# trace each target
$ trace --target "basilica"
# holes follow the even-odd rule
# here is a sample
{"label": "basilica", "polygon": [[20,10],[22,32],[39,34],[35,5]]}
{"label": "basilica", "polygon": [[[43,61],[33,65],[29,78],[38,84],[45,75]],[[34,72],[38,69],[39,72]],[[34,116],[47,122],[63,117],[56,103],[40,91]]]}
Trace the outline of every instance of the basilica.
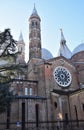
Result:
{"label": "basilica", "polygon": [[[14,93],[17,94],[15,101],[11,103],[9,118],[5,117],[6,113],[2,113],[0,116],[0,123],[6,122],[9,121],[11,130],[13,128],[22,127],[23,129],[24,130],[24,128],[28,128],[32,126],[36,127],[40,127],[44,123],[44,126],[46,126],[48,122],[48,127],[52,126],[52,122],[61,121],[66,121],[67,123],[70,121],[80,121],[80,120],[84,121],[84,45],[83,43],[78,46],[71,52],[67,46],[67,42],[64,36],[62,29],[60,30],[61,34],[60,40],[59,42],[60,46],[58,51],[58,55],[54,58],[51,52],[44,48],[42,48],[41,39],[41,19],[35,7],[34,8],[29,18],[29,59],[27,64],[25,61],[25,44],[23,38],[22,33],[21,33],[18,41],[17,42],[18,51],[21,52],[17,56],[15,62],[11,61],[4,64],[10,65],[15,64],[18,66],[11,75],[12,81],[10,82],[11,86],[10,90],[14,90]],[[0,127],[4,128],[6,127],[2,125]],[[80,122],[77,122],[77,126],[78,124]],[[83,121],[82,124],[84,123]]]}

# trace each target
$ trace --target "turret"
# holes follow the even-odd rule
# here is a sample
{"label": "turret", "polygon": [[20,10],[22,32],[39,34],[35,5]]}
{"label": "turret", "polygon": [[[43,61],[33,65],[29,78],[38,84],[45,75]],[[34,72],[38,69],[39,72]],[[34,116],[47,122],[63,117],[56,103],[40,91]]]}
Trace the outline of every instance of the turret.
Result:
{"label": "turret", "polygon": [[21,31],[19,38],[18,43],[17,41],[18,50],[19,54],[18,54],[16,62],[19,63],[24,63],[25,61],[25,44],[23,38],[22,32]]}

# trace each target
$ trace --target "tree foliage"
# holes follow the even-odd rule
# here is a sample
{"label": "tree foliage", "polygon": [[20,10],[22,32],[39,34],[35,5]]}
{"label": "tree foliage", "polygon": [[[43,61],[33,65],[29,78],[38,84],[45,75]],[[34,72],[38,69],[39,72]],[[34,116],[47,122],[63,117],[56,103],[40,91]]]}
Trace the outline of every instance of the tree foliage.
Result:
{"label": "tree foliage", "polygon": [[17,53],[18,49],[17,48],[16,42],[13,38],[10,32],[10,29],[5,29],[4,32],[0,33],[0,56],[15,55],[13,54]]}
{"label": "tree foliage", "polygon": [[10,91],[10,84],[4,83],[6,84],[0,84],[0,113],[5,112],[7,109],[8,105],[12,102],[14,98],[13,91]]}
{"label": "tree foliage", "polygon": [[16,64],[13,65],[13,62],[10,61],[16,61],[16,58],[19,52],[18,51],[17,43],[13,38],[10,32],[10,29],[5,29],[4,32],[0,32],[0,61],[1,63],[3,62],[4,64],[0,64],[0,113],[1,113],[7,110],[8,106],[11,103],[15,96],[13,95],[13,91],[10,91],[10,86],[9,82],[11,81],[11,77],[17,76],[16,75],[15,70],[18,68]]}

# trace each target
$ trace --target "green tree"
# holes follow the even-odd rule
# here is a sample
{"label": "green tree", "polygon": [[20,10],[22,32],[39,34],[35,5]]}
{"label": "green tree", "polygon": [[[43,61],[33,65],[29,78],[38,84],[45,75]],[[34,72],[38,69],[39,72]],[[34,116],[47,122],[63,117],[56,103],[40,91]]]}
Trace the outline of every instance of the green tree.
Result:
{"label": "green tree", "polygon": [[5,84],[0,84],[0,113],[4,112],[8,109],[7,108],[11,102],[12,102],[14,98],[13,91],[10,91],[10,84],[8,83],[3,83]]}
{"label": "green tree", "polygon": [[11,73],[14,73],[11,70],[12,67],[9,67],[9,63],[11,63],[12,66],[12,62],[15,62],[16,60],[16,58],[18,54],[18,50],[16,42],[13,38],[10,32],[10,29],[5,29],[4,32],[0,32],[0,62],[6,63],[7,64],[2,64],[2,67],[0,64],[0,113],[6,112],[7,114],[7,123],[6,128],[9,129],[10,125],[9,126],[10,122],[10,115],[11,103],[13,100],[15,96],[13,95],[13,91],[10,91],[10,83],[9,83],[11,79]]}

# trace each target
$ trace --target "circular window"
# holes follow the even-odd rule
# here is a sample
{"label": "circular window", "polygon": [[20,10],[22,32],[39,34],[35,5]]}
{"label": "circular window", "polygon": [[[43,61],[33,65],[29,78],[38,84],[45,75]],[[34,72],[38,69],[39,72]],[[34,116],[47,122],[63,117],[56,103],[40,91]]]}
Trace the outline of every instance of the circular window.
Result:
{"label": "circular window", "polygon": [[53,73],[54,77],[55,80],[58,85],[62,87],[66,87],[70,85],[71,83],[71,79],[72,81],[71,75],[68,69],[64,68],[66,67],[58,66],[60,67],[56,67]]}

